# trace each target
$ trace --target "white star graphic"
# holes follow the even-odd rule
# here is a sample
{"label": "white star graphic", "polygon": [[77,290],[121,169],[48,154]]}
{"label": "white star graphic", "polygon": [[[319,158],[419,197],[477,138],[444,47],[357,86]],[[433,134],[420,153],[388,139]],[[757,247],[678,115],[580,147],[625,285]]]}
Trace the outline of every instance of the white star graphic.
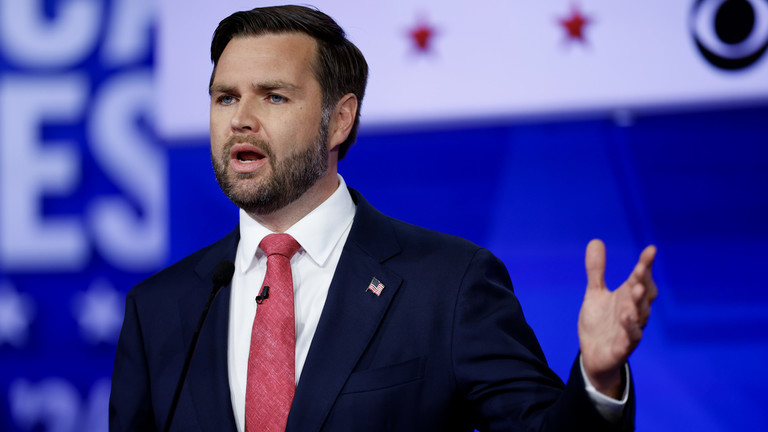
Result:
{"label": "white star graphic", "polygon": [[117,341],[123,318],[123,302],[122,297],[113,287],[110,282],[104,279],[99,279],[92,282],[87,291],[76,294],[73,303],[73,310],[75,318],[79,325],[83,338],[94,345],[102,342],[113,344]]}
{"label": "white star graphic", "polygon": [[13,285],[4,281],[0,283],[0,345],[7,343],[14,346],[19,347],[23,346],[27,340],[29,326],[33,318],[34,312],[34,303],[28,295],[18,293]]}

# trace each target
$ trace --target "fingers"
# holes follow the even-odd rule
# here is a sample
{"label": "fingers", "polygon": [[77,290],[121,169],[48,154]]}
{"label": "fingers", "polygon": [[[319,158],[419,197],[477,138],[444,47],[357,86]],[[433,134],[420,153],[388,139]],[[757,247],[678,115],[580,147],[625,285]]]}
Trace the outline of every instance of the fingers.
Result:
{"label": "fingers", "polygon": [[[658,296],[658,290],[652,275],[652,267],[657,250],[655,246],[651,245],[643,250],[635,267],[626,282],[633,289],[633,299],[638,302],[646,298],[649,305]],[[642,288],[634,288],[639,285]]]}
{"label": "fingers", "polygon": [[590,241],[586,249],[585,264],[588,280],[587,289],[605,289],[605,284],[604,280],[606,263],[606,255],[605,246],[601,240],[595,239]]}
{"label": "fingers", "polygon": [[651,312],[651,305],[658,294],[657,287],[653,279],[651,270],[657,250],[655,246],[652,245],[645,248],[641,253],[637,263],[629,277],[619,290],[627,294],[629,298],[625,297],[621,303],[624,304],[623,309],[622,323],[631,339],[638,340],[642,335],[643,328],[647,325]]}
{"label": "fingers", "polygon": [[630,316],[632,321],[642,329],[646,326],[650,316],[652,299],[644,286],[639,284],[632,287],[630,294],[634,303],[634,307]]}
{"label": "fingers", "polygon": [[640,257],[640,262],[644,264],[644,268],[645,270],[640,279],[647,290],[651,302],[657,297],[658,293],[657,287],[652,276],[652,267],[657,251],[656,246],[650,245],[643,250]]}
{"label": "fingers", "polygon": [[635,282],[635,281],[647,284],[652,281],[652,267],[657,250],[655,246],[651,245],[645,248],[641,253],[637,263],[627,282]]}
{"label": "fingers", "polygon": [[655,245],[649,245],[642,251],[640,257],[640,261],[647,263],[649,270],[655,258],[656,253],[657,249]]}
{"label": "fingers", "polygon": [[633,316],[629,315],[624,321],[623,319],[623,325],[627,334],[630,344],[633,346],[640,341],[642,337],[645,324],[638,322]]}

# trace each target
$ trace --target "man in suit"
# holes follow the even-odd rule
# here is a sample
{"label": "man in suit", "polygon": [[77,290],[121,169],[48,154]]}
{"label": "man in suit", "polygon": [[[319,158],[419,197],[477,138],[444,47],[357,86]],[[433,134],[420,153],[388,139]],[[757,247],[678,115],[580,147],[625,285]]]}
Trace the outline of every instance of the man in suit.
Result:
{"label": "man in suit", "polygon": [[[549,369],[535,336],[526,323],[503,264],[488,251],[465,240],[408,225],[379,213],[337,173],[337,164],[355,139],[367,75],[365,58],[330,17],[312,8],[285,6],[241,11],[223,20],[215,32],[211,50],[214,68],[211,80],[211,153],[216,177],[225,194],[240,208],[240,224],[229,235],[145,280],[129,293],[114,369],[110,409],[110,431],[169,430],[412,431],[632,430],[634,407],[632,385],[626,360],[639,342],[656,290],[650,270],[656,249],[647,247],[626,282],[613,292],[604,287],[605,249],[599,240],[589,243],[586,255],[588,285],[578,324],[581,351],[566,385]],[[208,298],[218,262],[234,261],[234,276],[218,291],[203,326],[186,377],[182,377],[186,355]],[[282,301],[289,301],[286,327],[268,325]],[[269,238],[292,246],[273,260]],[[184,385],[176,403],[174,397],[180,379]],[[292,361],[278,360],[287,348]]]}

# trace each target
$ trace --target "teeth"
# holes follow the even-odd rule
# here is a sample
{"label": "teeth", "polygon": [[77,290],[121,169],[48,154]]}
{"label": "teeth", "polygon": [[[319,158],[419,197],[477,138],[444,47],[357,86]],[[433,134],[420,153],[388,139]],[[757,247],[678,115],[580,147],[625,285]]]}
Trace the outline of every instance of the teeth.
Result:
{"label": "teeth", "polygon": [[247,160],[243,158],[241,153],[238,153],[237,158],[239,162],[246,163],[252,163],[256,161],[254,160]]}

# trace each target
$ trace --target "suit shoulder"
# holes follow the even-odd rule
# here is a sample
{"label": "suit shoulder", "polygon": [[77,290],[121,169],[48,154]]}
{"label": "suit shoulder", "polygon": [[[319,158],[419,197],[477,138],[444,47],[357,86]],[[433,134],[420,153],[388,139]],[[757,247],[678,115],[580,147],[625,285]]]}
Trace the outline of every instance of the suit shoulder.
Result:
{"label": "suit shoulder", "polygon": [[419,226],[390,217],[387,217],[398,236],[398,240],[405,244],[413,243],[427,247],[439,248],[443,248],[451,250],[460,250],[473,253],[484,248],[464,238],[458,236],[437,231],[427,228]]}
{"label": "suit shoulder", "polygon": [[405,275],[424,293],[430,286],[438,296],[446,296],[450,291],[458,295],[462,286],[476,285],[485,291],[489,285],[498,286],[502,293],[512,293],[512,283],[505,264],[489,250],[464,238],[418,226],[389,217],[387,217],[390,233],[394,238],[392,242],[398,244],[398,249],[387,262],[398,274]]}
{"label": "suit shoulder", "polygon": [[472,266],[479,266],[483,268],[499,268],[506,274],[506,267],[502,261],[486,248],[464,238],[411,224],[388,216],[393,233],[400,247],[399,259],[413,260],[424,267],[434,266],[445,270],[448,266],[453,271],[462,273]]}
{"label": "suit shoulder", "polygon": [[357,204],[357,211],[350,238],[361,245],[361,249],[371,253],[378,258],[383,258],[396,255],[402,258],[417,259],[421,262],[433,260],[455,263],[467,263],[478,255],[487,255],[492,256],[489,251],[466,239],[457,236],[436,231],[408,223],[387,215],[377,210],[360,195],[357,191],[350,189],[353,197]]}
{"label": "suit shoulder", "polygon": [[225,260],[234,261],[237,244],[239,240],[239,228],[236,228],[219,240],[190,254],[176,262],[158,271],[133,287],[128,295],[140,296],[150,292],[164,295],[170,290],[183,286],[185,281],[195,282],[210,275],[220,261]]}

